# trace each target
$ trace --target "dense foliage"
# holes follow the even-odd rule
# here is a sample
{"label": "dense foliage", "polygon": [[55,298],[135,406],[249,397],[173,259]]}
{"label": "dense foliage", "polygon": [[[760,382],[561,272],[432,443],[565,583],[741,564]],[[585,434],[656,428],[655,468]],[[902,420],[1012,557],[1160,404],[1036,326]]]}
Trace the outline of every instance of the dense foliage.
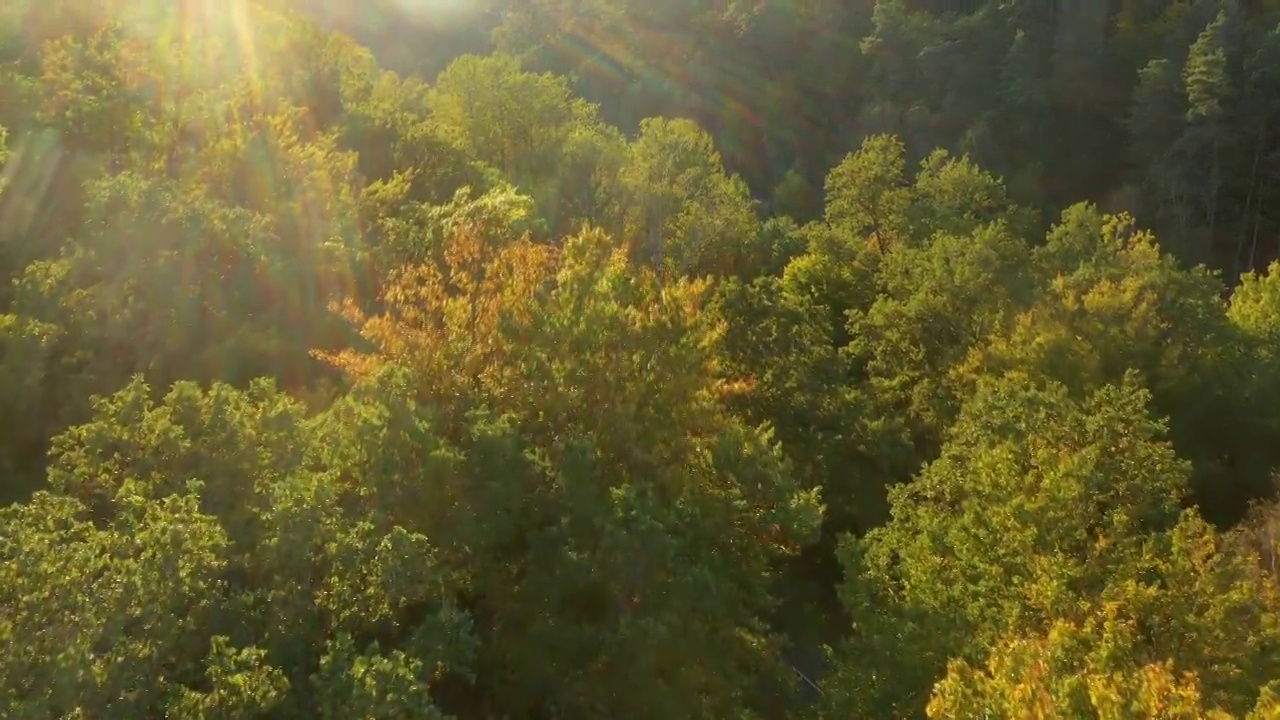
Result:
{"label": "dense foliage", "polygon": [[[371,3],[376,23],[352,24],[341,4],[282,0],[11,0],[0,7],[0,419],[0,716],[16,720],[574,718],[1280,718],[1280,503],[1280,263],[1280,96],[1280,6],[1267,2],[1106,3],[540,0],[416,9],[409,19],[451,13],[448,23],[396,22],[411,4]],[[405,51],[446,33],[454,43]]]}

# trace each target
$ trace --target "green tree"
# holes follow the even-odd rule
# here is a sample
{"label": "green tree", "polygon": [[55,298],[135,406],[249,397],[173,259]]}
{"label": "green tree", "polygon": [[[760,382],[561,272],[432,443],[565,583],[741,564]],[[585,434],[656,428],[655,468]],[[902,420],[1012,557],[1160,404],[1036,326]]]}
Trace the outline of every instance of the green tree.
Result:
{"label": "green tree", "polygon": [[754,248],[761,229],[747,187],[739,178],[727,175],[710,136],[695,124],[684,120],[648,119],[641,124],[640,134],[633,144],[622,177],[625,228],[622,233],[636,263],[682,275],[753,276],[760,264]]}
{"label": "green tree", "polygon": [[[214,518],[200,512],[198,499],[185,493],[153,501],[125,487],[115,523],[106,529],[94,525],[85,507],[71,498],[40,494],[31,503],[6,509],[0,519],[3,528],[4,588],[0,597],[0,637],[8,648],[0,665],[0,708],[12,718],[75,717],[131,718],[164,712],[170,692],[201,675],[203,655],[209,648],[204,633],[220,609],[228,540]],[[268,709],[281,688],[269,669],[251,668],[267,686],[249,711]]]}
{"label": "green tree", "polygon": [[[1246,561],[1223,551],[1221,539],[1193,512],[1180,508],[1190,481],[1190,465],[1177,458],[1161,424],[1149,416],[1150,395],[1129,375],[1121,386],[1108,385],[1082,400],[1073,400],[1067,388],[1018,374],[986,381],[965,408],[938,460],[930,464],[914,483],[891,490],[892,522],[842,547],[848,580],[844,593],[856,626],[833,698],[836,707],[921,709],[929,687],[942,676],[948,658],[978,664],[1011,633],[1047,633],[1060,619],[1082,623],[1081,609],[1119,606],[1143,628],[1137,638],[1136,667],[1169,659],[1198,674],[1208,703],[1239,713],[1253,705],[1259,687],[1274,675],[1275,598]],[[857,658],[860,647],[885,648],[895,638],[907,648],[915,671],[902,666],[906,680]]]}
{"label": "green tree", "polygon": [[[1136,230],[1132,218],[1103,216],[1091,207],[1071,207],[1036,255],[1037,273],[1042,279],[1037,299],[1003,332],[977,349],[957,372],[973,380],[1011,368],[1054,379],[1082,394],[1119,382],[1127,372],[1138,371],[1153,395],[1158,412],[1168,417],[1175,446],[1195,465],[1195,495],[1209,517],[1228,524],[1238,517],[1250,497],[1265,490],[1272,462],[1264,443],[1257,442],[1267,426],[1265,406],[1256,405],[1248,347],[1227,320],[1220,279],[1202,268],[1183,271],[1173,257],[1161,253],[1152,235]],[[1240,425],[1226,428],[1217,417],[1242,417]]]}
{"label": "green tree", "polygon": [[457,59],[441,74],[428,94],[432,128],[446,142],[458,145],[468,155],[486,163],[521,190],[535,198],[554,235],[568,234],[598,211],[596,199],[605,193],[622,139],[599,123],[596,107],[572,96],[567,80],[550,74],[524,72],[513,57],[497,55],[489,57],[467,56]]}
{"label": "green tree", "polygon": [[883,249],[902,239],[906,232],[905,217],[910,197],[905,165],[905,147],[895,136],[879,135],[867,139],[856,153],[851,154],[829,174],[826,183],[826,222],[843,227],[856,236],[866,237]]}
{"label": "green tree", "polygon": [[[449,579],[424,535],[389,522],[399,497],[374,492],[387,483],[352,459],[378,450],[367,444],[354,456],[351,447],[376,438],[385,421],[371,402],[308,421],[304,408],[263,381],[244,392],[219,384],[206,391],[181,382],[158,404],[138,380],[115,395],[98,400],[92,422],[71,429],[55,440],[49,482],[56,495],[44,494],[6,516],[6,558],[21,580],[0,606],[0,628],[13,630],[19,652],[7,657],[0,677],[11,678],[10,700],[31,718],[45,712],[134,717],[164,710],[188,717],[230,717],[271,707],[298,716],[342,716],[353,705],[377,718],[437,716],[426,704],[428,690],[449,670],[462,670],[472,649],[468,622],[450,595]],[[83,656],[61,653],[53,643],[83,644]],[[64,612],[47,598],[59,596],[81,604]],[[96,591],[86,595],[80,587],[92,575]],[[63,629],[58,634],[36,632],[40,624]],[[383,698],[383,706],[365,706],[369,697]],[[36,612],[60,613],[56,622]],[[115,644],[110,655],[94,651]]]}
{"label": "green tree", "polygon": [[1025,276],[1030,250],[1001,224],[978,231],[969,237],[941,234],[922,247],[900,247],[884,259],[877,277],[878,297],[865,313],[851,313],[849,320],[851,342],[846,351],[858,366],[865,368],[868,392],[877,400],[880,415],[902,417],[915,432],[922,459],[932,457],[944,431],[954,417],[964,391],[949,384],[946,376],[965,359],[969,350],[1006,325],[1013,314],[1029,300],[1030,284]]}

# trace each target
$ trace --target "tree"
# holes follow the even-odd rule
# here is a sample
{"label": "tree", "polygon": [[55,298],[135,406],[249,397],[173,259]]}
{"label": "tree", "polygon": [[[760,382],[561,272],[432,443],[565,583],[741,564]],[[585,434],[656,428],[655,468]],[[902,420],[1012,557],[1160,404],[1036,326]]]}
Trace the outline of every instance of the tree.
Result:
{"label": "tree", "polygon": [[989,335],[999,331],[1029,299],[1031,286],[1026,274],[1030,250],[1001,223],[974,232],[972,236],[940,234],[924,245],[900,247],[888,254],[880,266],[877,281],[878,297],[866,311],[850,313],[848,324],[852,341],[845,352],[856,365],[865,369],[867,391],[876,401],[879,416],[900,416],[913,431],[920,460],[931,458],[946,428],[951,424],[965,391],[948,383],[947,375],[964,361],[971,348],[981,346]]}
{"label": "tree", "polygon": [[[114,395],[97,401],[93,420],[55,439],[49,492],[6,513],[3,552],[14,576],[0,601],[0,627],[21,651],[7,656],[0,670],[1,697],[25,718],[77,711],[121,718],[165,712],[191,718],[234,717],[271,710],[295,716],[345,717],[353,706],[376,718],[437,718],[427,694],[446,672],[464,670],[470,652],[469,623],[450,596],[449,579],[423,534],[389,522],[397,496],[378,492],[386,480],[349,460],[374,452],[376,445],[349,452],[384,425],[373,406],[308,421],[304,408],[261,381],[245,392],[220,384],[203,391],[191,383],[179,383],[159,404],[150,399],[150,389],[138,380]],[[89,579],[96,591],[82,592]]]}
{"label": "tree", "polygon": [[1222,183],[1222,143],[1230,136],[1225,132],[1235,88],[1228,68],[1227,46],[1230,41],[1228,23],[1230,18],[1224,9],[1204,30],[1190,48],[1184,73],[1184,80],[1188,104],[1187,117],[1193,131],[1199,130],[1206,138],[1209,148],[1209,176],[1203,202],[1210,240],[1214,240],[1219,200],[1218,196]]}
{"label": "tree", "polygon": [[[985,667],[975,668],[963,662],[953,663],[945,680],[938,685],[928,707],[930,718],[979,718],[1033,712],[1042,717],[1087,715],[1102,718],[1205,718],[1225,720],[1234,715],[1206,705],[1197,675],[1189,671],[1179,672],[1169,660],[1139,666],[1133,651],[1140,645],[1140,618],[1126,617],[1122,610],[1111,605],[1082,625],[1059,622],[1045,635],[1027,638],[1006,638],[999,643]],[[1272,697],[1265,688],[1255,710],[1246,717],[1264,719],[1275,709]]]}
{"label": "tree", "polygon": [[[1275,673],[1269,648],[1275,640],[1275,592],[1267,590],[1246,561],[1223,552],[1213,530],[1180,505],[1189,484],[1190,466],[1177,458],[1160,422],[1149,417],[1150,396],[1129,375],[1120,386],[1109,385],[1078,401],[1063,386],[1019,374],[987,380],[965,408],[940,456],[911,484],[891,490],[892,522],[841,548],[848,578],[844,593],[858,632],[850,642],[833,702],[877,702],[881,709],[918,707],[949,659],[981,664],[990,648],[1011,647],[1008,633],[1048,634],[1060,619],[1082,623],[1081,609],[1121,607],[1142,626],[1136,638],[1137,667],[1169,658],[1199,674],[1207,702],[1239,713],[1253,704],[1258,688]],[[881,648],[895,636],[908,648],[917,668],[912,674],[884,678],[855,658],[860,647]],[[1212,643],[1183,643],[1185,637],[1218,638]]]}
{"label": "tree", "polygon": [[678,275],[752,276],[758,266],[753,246],[760,231],[752,200],[743,181],[726,174],[709,135],[689,121],[652,119],[642,122],[639,137],[634,141],[622,177],[625,226],[624,236],[636,263],[654,267],[663,275],[667,269]]}
{"label": "tree", "polygon": [[[1172,438],[1180,453],[1195,463],[1195,496],[1209,517],[1218,522],[1233,523],[1253,494],[1265,491],[1272,461],[1256,439],[1265,431],[1267,411],[1255,403],[1247,345],[1227,321],[1220,280],[1202,268],[1183,271],[1173,257],[1161,253],[1152,235],[1136,230],[1131,216],[1105,217],[1092,208],[1082,206],[1068,209],[1036,257],[1042,288],[1031,305],[990,342],[976,348],[958,374],[968,376],[971,383],[989,373],[1015,369],[1061,382],[1081,396],[1120,381],[1127,372],[1139,371],[1159,413],[1169,418]],[[1227,427],[1212,418],[1241,417],[1240,425]]]}
{"label": "tree", "polygon": [[856,236],[864,236],[883,249],[905,234],[904,217],[910,196],[905,175],[905,149],[901,141],[892,136],[880,135],[866,139],[857,153],[851,154],[829,174],[826,183],[826,223],[843,226]]}
{"label": "tree", "polygon": [[41,54],[42,70],[38,85],[41,92],[41,104],[38,116],[41,121],[60,130],[67,145],[82,151],[124,156],[143,131],[148,116],[141,112],[141,104],[132,96],[122,71],[123,39],[120,27],[108,24],[83,41],[68,35],[47,45]]}
{"label": "tree", "polygon": [[770,563],[807,540],[817,523],[814,493],[798,493],[787,466],[768,436],[725,414],[717,399],[723,380],[716,371],[714,320],[701,310],[705,285],[681,279],[659,286],[653,274],[631,268],[623,251],[598,232],[571,238],[559,252],[517,236],[500,243],[483,241],[482,226],[460,226],[444,247],[443,264],[406,268],[387,286],[385,313],[372,317],[350,312],[376,353],[336,355],[332,360],[357,377],[400,366],[408,372],[415,403],[439,409],[440,428],[469,455],[471,468],[455,499],[459,506],[436,528],[466,563],[470,596],[484,627],[478,671],[496,681],[482,689],[489,711],[522,714],[539,711],[635,716],[722,717],[756,707],[780,677],[761,618],[769,606]]}
{"label": "tree", "polygon": [[582,214],[598,209],[595,200],[608,180],[611,158],[620,139],[601,125],[595,107],[572,96],[567,80],[550,74],[525,73],[513,57],[498,55],[489,57],[463,56],[443,71],[428,94],[432,128],[445,142],[456,145],[473,158],[483,161],[522,191],[535,198],[542,213],[549,221],[553,236],[572,232],[589,217]]}
{"label": "tree", "polygon": [[[164,711],[170,691],[201,675],[202,654],[209,649],[202,632],[218,612],[228,540],[214,519],[200,512],[195,497],[178,495],[155,503],[127,494],[117,524],[104,530],[86,518],[86,509],[73,499],[42,494],[27,505],[15,506],[3,512],[4,591],[0,598],[0,635],[9,649],[0,665],[0,706],[10,718],[89,715],[125,719]],[[282,688],[282,678],[268,668],[250,667],[263,691],[245,708],[251,712],[270,708]]]}

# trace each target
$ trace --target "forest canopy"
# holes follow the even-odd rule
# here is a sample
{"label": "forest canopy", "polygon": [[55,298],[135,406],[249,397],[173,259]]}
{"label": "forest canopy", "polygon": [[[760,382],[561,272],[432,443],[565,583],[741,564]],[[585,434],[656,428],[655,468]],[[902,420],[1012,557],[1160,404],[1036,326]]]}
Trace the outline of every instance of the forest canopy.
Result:
{"label": "forest canopy", "polygon": [[266,720],[942,718],[1280,718],[1280,132],[1280,2],[1045,2],[549,0],[348,5],[317,0],[9,0],[0,6],[0,482],[0,714],[14,720]]}

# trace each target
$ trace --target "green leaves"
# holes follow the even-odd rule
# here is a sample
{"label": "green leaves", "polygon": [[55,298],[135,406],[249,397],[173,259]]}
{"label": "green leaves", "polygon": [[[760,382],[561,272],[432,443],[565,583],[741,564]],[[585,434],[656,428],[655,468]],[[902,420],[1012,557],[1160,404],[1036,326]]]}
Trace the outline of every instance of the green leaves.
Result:
{"label": "green leaves", "polygon": [[980,638],[1029,612],[1052,617],[1070,597],[1086,594],[1121,571],[1148,532],[1167,526],[1176,515],[1188,469],[1159,438],[1160,428],[1146,419],[1146,394],[1133,386],[1102,390],[1080,406],[1069,400],[1063,387],[1036,388],[1027,379],[1011,376],[980,389],[949,433],[942,455],[911,484],[891,491],[894,521],[868,536],[870,568],[901,590],[905,602],[953,617]]}
{"label": "green leaves", "polygon": [[432,132],[495,170],[522,191],[534,197],[554,236],[575,232],[582,223],[598,220],[608,191],[603,188],[617,170],[615,164],[620,138],[601,124],[595,107],[573,97],[566,79],[552,75],[523,72],[514,57],[496,55],[488,57],[464,56],[454,61],[438,78],[428,97]]}
{"label": "green leaves", "polygon": [[631,147],[630,157],[622,176],[626,222],[625,239],[637,264],[654,267],[660,274],[668,269],[679,275],[694,276],[716,275],[721,277],[753,274],[757,263],[752,246],[759,231],[752,200],[742,179],[727,175],[710,136],[692,122],[650,118],[641,123],[640,134]]}
{"label": "green leaves", "polygon": [[42,72],[40,79],[41,101],[39,116],[42,121],[62,131],[66,142],[77,149],[98,153],[126,154],[148,119],[137,100],[129,93],[124,77],[121,27],[113,24],[105,26],[83,41],[67,36],[54,41],[41,52]]}
{"label": "green leaves", "polygon": [[879,135],[866,139],[857,153],[851,154],[828,175],[826,186],[826,219],[828,223],[846,228],[855,236],[867,237],[881,247],[889,246],[906,233],[905,216],[910,196],[905,175],[905,149],[901,141],[893,136]]}
{"label": "green leaves", "polygon": [[[1084,400],[1072,400],[1066,388],[1017,374],[984,382],[950,432],[941,455],[912,484],[891,490],[892,521],[858,541],[850,539],[842,552],[848,577],[844,595],[857,629],[848,649],[881,647],[895,637],[912,649],[917,665],[915,686],[899,677],[897,686],[885,686],[872,669],[855,663],[842,664],[832,706],[919,707],[924,689],[943,673],[942,658],[954,658],[948,679],[936,688],[931,712],[946,718],[1001,702],[1026,702],[1027,691],[1064,713],[1088,703],[1121,702],[1097,693],[1148,692],[1110,687],[1114,664],[1158,674],[1165,659],[1199,675],[1198,689],[1211,705],[1244,713],[1274,662],[1266,651],[1276,639],[1276,591],[1262,584],[1243,559],[1223,551],[1213,530],[1179,505],[1190,479],[1190,465],[1176,458],[1160,424],[1148,418],[1149,395],[1129,376],[1122,385],[1104,387]],[[1083,647],[1112,632],[1129,633],[1127,643],[1085,662]],[[974,675],[970,663],[990,662],[989,675]],[[1075,672],[1102,674],[1080,679]],[[1094,622],[1094,611],[1109,618]]]}
{"label": "green leaves", "polygon": [[[98,400],[95,421],[68,431],[56,440],[52,485],[69,496],[37,495],[31,504],[5,511],[3,553],[12,576],[0,598],[0,627],[17,649],[0,663],[0,694],[17,718],[78,709],[123,718],[167,710],[185,718],[231,718],[287,706],[306,714],[318,687],[338,693],[324,712],[343,712],[365,692],[397,692],[424,717],[435,717],[427,699],[431,685],[470,658],[469,621],[451,601],[446,576],[426,536],[388,524],[395,495],[358,498],[365,479],[347,454],[321,452],[321,438],[348,448],[368,436],[349,413],[307,421],[301,407],[262,381],[245,393],[220,384],[206,391],[181,383],[159,404],[139,380],[113,397]],[[372,679],[363,680],[365,659],[344,667],[340,648],[364,647],[377,640],[402,648],[385,657],[370,651]],[[342,677],[310,677],[321,650],[332,641]],[[398,717],[402,704],[384,707],[376,717]],[[384,485],[370,476],[370,490]]]}
{"label": "green leaves", "polygon": [[170,687],[199,671],[203,630],[219,610],[228,541],[214,519],[199,512],[198,498],[186,494],[151,501],[129,495],[115,524],[103,529],[87,522],[85,508],[74,500],[41,493],[27,505],[7,509],[0,518],[5,535],[2,548],[4,589],[0,595],[0,634],[9,650],[0,661],[0,700],[8,717],[31,718],[83,713],[122,719],[161,711]]}
{"label": "green leaves", "polygon": [[1228,76],[1226,51],[1224,44],[1228,21],[1227,11],[1223,10],[1200,34],[1190,48],[1184,73],[1184,79],[1188,102],[1187,119],[1193,121],[1218,121],[1227,109],[1226,105],[1229,101],[1232,88]]}
{"label": "green leaves", "polygon": [[330,645],[320,664],[316,680],[321,696],[318,701],[319,717],[328,720],[359,718],[366,720],[442,720],[446,717],[432,705],[423,682],[424,670],[422,662],[398,650],[386,656],[378,652],[375,645],[368,654],[357,653],[349,636],[344,635]]}
{"label": "green leaves", "polygon": [[211,641],[211,647],[206,663],[207,682],[210,688],[206,693],[181,686],[170,699],[165,710],[166,716],[186,720],[228,720],[265,714],[279,706],[289,690],[289,684],[281,672],[267,663],[266,653],[258,649],[235,649],[226,636],[214,636]]}

